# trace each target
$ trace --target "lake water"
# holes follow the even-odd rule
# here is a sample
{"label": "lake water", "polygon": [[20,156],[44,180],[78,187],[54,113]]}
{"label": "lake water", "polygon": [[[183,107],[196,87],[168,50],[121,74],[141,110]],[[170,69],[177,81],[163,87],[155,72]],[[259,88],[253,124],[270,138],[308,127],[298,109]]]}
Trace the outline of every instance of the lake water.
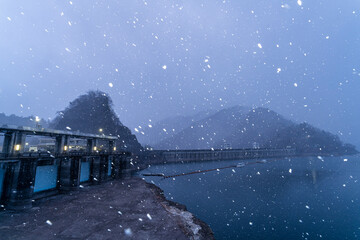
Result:
{"label": "lake water", "polygon": [[[231,168],[210,172],[165,179],[157,177],[145,177],[146,181],[151,182],[163,189],[166,197],[171,200],[184,204],[195,215],[210,225],[214,232],[216,239],[346,239],[360,239],[360,156],[348,156],[346,157],[307,157],[284,159],[269,159],[266,163],[251,164],[241,168]],[[163,165],[154,165],[140,173],[162,173],[169,175],[198,170],[211,169],[234,165],[245,160],[228,161],[203,162]],[[255,160],[244,161],[251,162],[257,161]]]}

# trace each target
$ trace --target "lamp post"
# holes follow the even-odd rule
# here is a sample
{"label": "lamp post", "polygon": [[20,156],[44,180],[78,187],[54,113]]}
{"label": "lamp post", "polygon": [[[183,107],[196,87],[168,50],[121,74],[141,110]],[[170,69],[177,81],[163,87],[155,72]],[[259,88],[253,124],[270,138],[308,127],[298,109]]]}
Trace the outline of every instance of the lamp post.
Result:
{"label": "lamp post", "polygon": [[41,119],[37,116],[35,117],[36,127],[36,128],[40,128],[40,124],[39,123]]}

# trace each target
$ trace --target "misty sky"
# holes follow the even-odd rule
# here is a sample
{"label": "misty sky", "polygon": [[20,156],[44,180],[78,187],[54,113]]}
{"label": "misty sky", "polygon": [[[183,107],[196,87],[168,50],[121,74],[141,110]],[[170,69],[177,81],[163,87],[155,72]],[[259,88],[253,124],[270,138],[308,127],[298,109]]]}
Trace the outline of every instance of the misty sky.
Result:
{"label": "misty sky", "polygon": [[53,118],[58,110],[62,110],[79,95],[97,89],[107,92],[113,100],[115,109],[123,123],[132,129],[151,120],[155,122],[166,117],[179,114],[186,115],[209,109],[220,109],[236,105],[263,106],[272,109],[297,122],[306,121],[316,126],[340,135],[342,139],[360,147],[360,35],[360,0],[338,0],[315,1],[306,0],[272,1],[235,0],[231,1],[163,1],[117,1],[57,1],[53,0],[25,1],[0,0],[0,112],[24,116],[37,115],[43,118]]}

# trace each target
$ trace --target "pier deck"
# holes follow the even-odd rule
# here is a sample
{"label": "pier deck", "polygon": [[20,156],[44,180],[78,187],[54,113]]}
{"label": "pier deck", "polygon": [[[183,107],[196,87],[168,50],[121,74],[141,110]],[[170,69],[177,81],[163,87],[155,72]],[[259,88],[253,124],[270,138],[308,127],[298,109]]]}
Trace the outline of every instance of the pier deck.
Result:
{"label": "pier deck", "polygon": [[[53,199],[34,203],[33,208],[22,212],[14,212],[8,211],[0,212],[0,235],[2,240],[27,239],[187,239],[191,238],[190,234],[185,225],[179,217],[172,215],[167,209],[167,203],[156,193],[157,189],[139,178],[130,178],[132,179],[116,180],[100,185],[84,187],[66,194],[54,196]],[[211,234],[204,237],[198,239],[211,239]]]}

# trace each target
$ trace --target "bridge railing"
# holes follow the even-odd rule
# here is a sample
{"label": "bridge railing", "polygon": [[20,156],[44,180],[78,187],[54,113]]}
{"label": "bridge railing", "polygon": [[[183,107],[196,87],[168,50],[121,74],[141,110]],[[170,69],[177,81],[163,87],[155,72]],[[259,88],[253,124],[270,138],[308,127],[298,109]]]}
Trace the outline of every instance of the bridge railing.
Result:
{"label": "bridge railing", "polygon": [[162,161],[167,162],[190,161],[200,161],[223,160],[241,159],[256,158],[264,158],[279,157],[294,156],[296,151],[295,149],[268,149],[262,148],[264,149],[226,149],[204,150],[175,150],[163,151],[161,154]]}

